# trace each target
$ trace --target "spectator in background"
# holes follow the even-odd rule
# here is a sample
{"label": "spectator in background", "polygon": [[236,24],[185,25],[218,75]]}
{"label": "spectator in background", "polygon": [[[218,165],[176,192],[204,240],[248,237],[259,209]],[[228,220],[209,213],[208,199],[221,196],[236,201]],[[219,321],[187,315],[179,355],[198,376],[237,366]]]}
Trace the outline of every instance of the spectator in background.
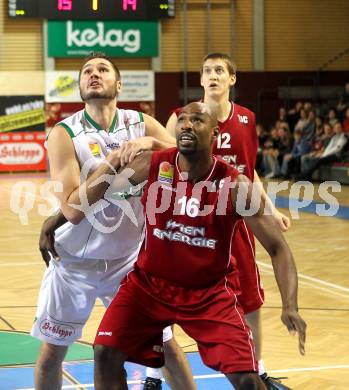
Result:
{"label": "spectator in background", "polygon": [[343,127],[341,123],[337,122],[334,127],[334,134],[325,149],[321,154],[320,157],[311,157],[308,159],[303,159],[302,162],[300,179],[308,180],[311,179],[313,173],[316,169],[322,165],[328,164],[340,160],[342,152],[348,140],[346,136],[343,131]]}
{"label": "spectator in background", "polygon": [[305,170],[306,167],[308,167],[313,158],[320,158],[325,149],[333,135],[333,129],[329,123],[325,123],[323,127],[320,136],[320,130],[317,130],[313,141],[311,145],[311,149],[308,153],[304,154],[301,158],[301,172]]}
{"label": "spectator in background", "polygon": [[327,116],[327,122],[332,126],[330,127],[334,127],[334,126],[338,120],[337,114],[335,109],[331,108],[328,113]]}
{"label": "spectator in background", "polygon": [[322,138],[323,148],[321,151],[321,152],[326,148],[330,141],[334,133],[333,132],[333,127],[331,127],[329,123],[325,123],[323,127],[323,133]]}
{"label": "spectator in background", "polygon": [[256,127],[256,131],[258,139],[258,147],[256,160],[256,164],[255,169],[260,176],[263,170],[263,150],[265,142],[267,141],[269,136],[265,129],[263,125],[257,123]]}
{"label": "spectator in background", "polygon": [[[333,135],[333,129],[329,123],[325,123],[323,127],[323,128],[317,130],[316,134],[315,132],[315,137],[312,143],[311,147],[310,152],[301,157],[301,161],[306,160],[311,157],[320,157],[323,152],[330,141]],[[303,163],[304,162],[301,162],[301,166],[305,164],[307,164],[307,162]]]}
{"label": "spectator in background", "polygon": [[294,132],[294,142],[293,147],[290,153],[284,154],[282,163],[281,168],[281,176],[286,179],[290,178],[291,176],[299,174],[300,171],[301,159],[302,156],[309,152],[310,148],[310,143],[303,138],[301,129]]}
{"label": "spectator in background", "polygon": [[298,101],[293,108],[288,111],[288,120],[290,127],[290,129],[293,133],[295,129],[295,127],[300,118],[300,112],[303,107],[303,103],[300,101]]}
{"label": "spectator in background", "polygon": [[[315,154],[319,152],[321,154],[324,148],[324,137],[323,139],[324,131],[322,126],[316,128],[315,135],[311,144],[311,148],[310,153],[315,153]],[[329,126],[328,123],[327,126]]]}
{"label": "spectator in background", "polygon": [[309,160],[310,160],[314,157],[321,157],[321,155],[324,151],[331,139],[333,135],[333,128],[327,123],[325,123],[322,130],[320,136],[320,130],[318,130],[313,141],[312,146],[310,152],[306,154],[301,157],[301,166],[304,166],[309,165]]}
{"label": "spectator in background", "polygon": [[313,104],[311,102],[307,101],[308,102],[304,102],[303,107],[307,114],[308,113],[313,109]]}
{"label": "spectator in background", "polygon": [[343,129],[346,134],[349,134],[349,106],[345,111],[345,116],[343,122]]}
{"label": "spectator in background", "polygon": [[348,81],[345,85],[344,90],[340,98],[336,108],[337,108],[339,115],[340,119],[343,120],[344,118],[344,114],[349,106],[349,83]]}
{"label": "spectator in background", "polygon": [[293,126],[292,129],[291,129],[291,125],[289,116],[287,111],[284,107],[280,107],[279,109],[279,113],[278,122],[283,123],[287,123],[288,127],[292,130],[290,131],[293,131]]}
{"label": "spectator in background", "polygon": [[272,178],[278,168],[275,165],[279,147],[280,143],[280,139],[277,127],[271,127],[270,134],[267,140],[264,144],[263,153],[263,168],[264,174],[266,178]]}
{"label": "spectator in background", "polygon": [[321,128],[321,132],[323,129],[323,121],[321,117],[320,116],[316,116],[315,119],[315,133],[317,132],[318,128]]}
{"label": "spectator in background", "polygon": [[287,123],[283,122],[280,126],[278,130],[278,135],[279,139],[277,147],[270,150],[270,152],[266,154],[265,159],[265,167],[268,172],[265,177],[269,179],[276,177],[280,174],[280,167],[283,160],[283,156],[291,151],[293,139],[291,134]]}
{"label": "spectator in background", "polygon": [[294,130],[303,130],[304,127],[307,123],[307,115],[306,111],[302,108],[299,113],[299,119],[295,125]]}
{"label": "spectator in background", "polygon": [[316,116],[315,112],[312,108],[308,113],[307,116],[307,120],[305,124],[302,129],[302,138],[311,143],[313,140],[315,133],[316,124],[315,120]]}
{"label": "spectator in background", "polygon": [[279,117],[278,119],[283,122],[287,122],[287,112],[285,108],[284,107],[280,107],[279,110]]}
{"label": "spectator in background", "polygon": [[278,130],[280,140],[278,158],[278,160],[280,167],[283,160],[283,156],[288,153],[292,150],[293,142],[293,137],[291,133],[288,124],[289,123],[283,122]]}

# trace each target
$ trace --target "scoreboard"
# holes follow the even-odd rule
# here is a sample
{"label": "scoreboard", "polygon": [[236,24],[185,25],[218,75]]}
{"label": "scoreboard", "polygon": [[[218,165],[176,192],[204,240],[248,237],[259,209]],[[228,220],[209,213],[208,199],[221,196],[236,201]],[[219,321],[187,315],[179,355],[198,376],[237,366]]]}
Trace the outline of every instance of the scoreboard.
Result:
{"label": "scoreboard", "polygon": [[165,18],[171,18],[175,17],[175,0],[8,0],[8,13],[10,17],[19,18],[42,18],[54,20],[155,20]]}

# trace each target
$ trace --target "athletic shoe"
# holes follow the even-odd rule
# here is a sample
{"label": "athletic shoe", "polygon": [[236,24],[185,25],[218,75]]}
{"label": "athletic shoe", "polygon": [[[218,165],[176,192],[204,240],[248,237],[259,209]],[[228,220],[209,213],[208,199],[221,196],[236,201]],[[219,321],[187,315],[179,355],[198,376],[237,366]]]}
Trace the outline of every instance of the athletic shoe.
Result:
{"label": "athletic shoe", "polygon": [[162,383],[161,379],[157,379],[149,377],[147,377],[143,383],[144,383],[144,385],[143,390],[161,390],[162,388]]}
{"label": "athletic shoe", "polygon": [[288,379],[285,377],[279,378],[269,377],[265,372],[264,374],[260,376],[260,377],[268,390],[292,390],[291,388],[286,386],[281,383],[281,379]]}

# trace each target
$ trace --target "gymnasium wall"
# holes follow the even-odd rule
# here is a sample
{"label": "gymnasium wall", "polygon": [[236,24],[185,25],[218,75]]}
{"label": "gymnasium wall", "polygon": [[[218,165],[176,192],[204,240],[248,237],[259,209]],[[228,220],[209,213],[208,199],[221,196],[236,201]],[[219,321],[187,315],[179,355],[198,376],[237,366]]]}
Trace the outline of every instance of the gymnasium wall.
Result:
{"label": "gymnasium wall", "polygon": [[[349,0],[264,0],[265,60],[265,72],[253,72],[253,7],[255,0],[211,0],[210,11],[205,0],[187,0],[187,16],[185,18],[183,1],[177,0],[177,18],[162,21],[160,71],[156,76],[157,111],[161,118],[167,116],[169,108],[181,103],[180,88],[184,87],[182,70],[187,69],[189,88],[199,88],[197,72],[203,56],[210,51],[223,51],[231,54],[236,62],[239,70],[238,99],[256,109],[256,98],[251,98],[250,90],[257,94],[256,80],[266,88],[272,79],[268,71],[289,72],[287,71],[314,72],[340,52],[349,47]],[[43,92],[43,49],[42,21],[34,19],[20,20],[11,20],[7,15],[7,0],[0,0],[0,72],[19,72],[17,73],[0,73],[0,94],[5,94],[9,91],[34,94]],[[119,67],[124,70],[151,69],[152,63],[151,58],[116,58]],[[79,68],[80,59],[56,58],[55,63],[56,70],[71,70]],[[345,71],[349,69],[349,53],[327,66],[326,71]],[[37,71],[40,73],[23,73],[23,71]],[[169,87],[172,93],[169,98]]]}
{"label": "gymnasium wall", "polygon": [[[316,70],[342,51],[349,48],[349,0],[264,0],[265,4],[265,71]],[[341,58],[327,66],[325,70],[349,70],[349,52]]]}

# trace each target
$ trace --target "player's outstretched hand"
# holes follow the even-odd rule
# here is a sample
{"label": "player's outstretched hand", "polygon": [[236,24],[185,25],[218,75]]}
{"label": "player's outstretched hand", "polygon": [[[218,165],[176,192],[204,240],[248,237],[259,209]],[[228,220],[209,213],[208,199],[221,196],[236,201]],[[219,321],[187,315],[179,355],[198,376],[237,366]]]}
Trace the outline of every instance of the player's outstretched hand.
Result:
{"label": "player's outstretched hand", "polygon": [[51,216],[45,220],[42,226],[40,234],[39,243],[39,249],[41,253],[42,258],[48,268],[50,261],[52,257],[59,262],[59,256],[56,251],[54,245],[54,232],[57,226],[57,216]]}
{"label": "player's outstretched hand", "polygon": [[298,332],[299,344],[299,350],[302,355],[306,354],[305,353],[306,328],[307,326],[305,322],[296,310],[283,309],[281,319],[287,328],[290,334],[294,336]]}
{"label": "player's outstretched hand", "polygon": [[290,228],[291,224],[290,218],[285,215],[277,210],[275,209],[274,213],[274,217],[279,227],[282,232],[285,232]]}
{"label": "player's outstretched hand", "polygon": [[139,152],[146,150],[150,150],[153,148],[154,142],[154,138],[152,137],[146,136],[140,138],[129,141],[124,143],[119,150],[120,150],[120,163],[122,167],[131,162]]}

